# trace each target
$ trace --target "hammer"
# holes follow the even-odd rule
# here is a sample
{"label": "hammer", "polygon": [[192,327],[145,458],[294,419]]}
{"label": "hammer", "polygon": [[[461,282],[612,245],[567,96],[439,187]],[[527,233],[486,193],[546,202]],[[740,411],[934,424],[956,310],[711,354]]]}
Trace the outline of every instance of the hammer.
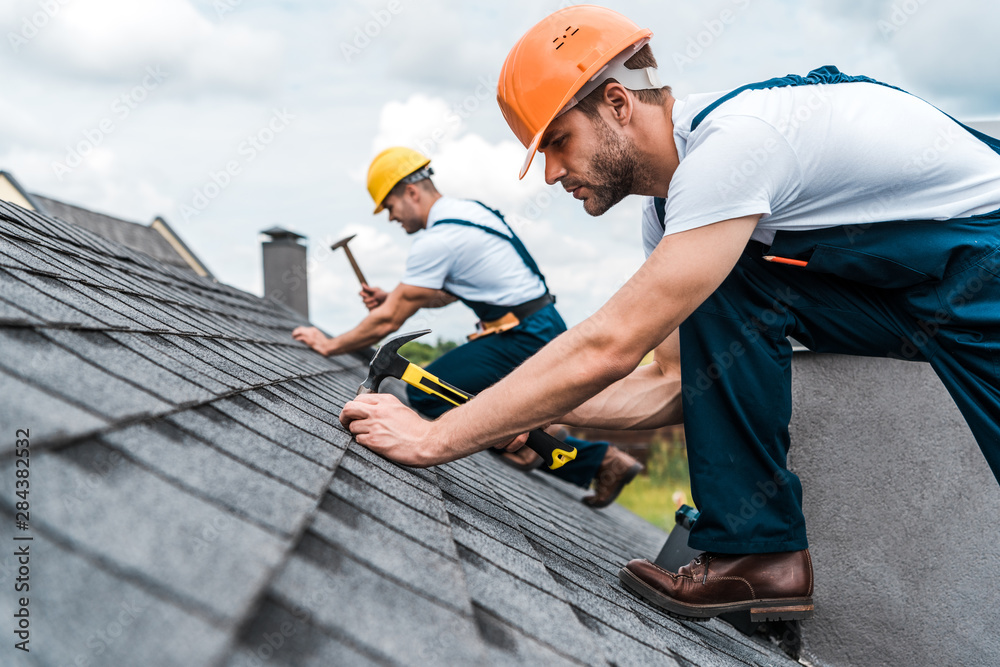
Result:
{"label": "hammer", "polygon": [[356,234],[345,238],[335,243],[330,247],[334,251],[342,246],[354,271],[362,286],[364,286],[368,284],[347,243],[356,236]]}
{"label": "hammer", "polygon": [[[388,377],[397,378],[425,392],[436,396],[456,406],[463,404],[470,400],[474,395],[463,391],[443,381],[401,356],[398,351],[403,344],[429,333],[431,329],[427,329],[395,336],[382,344],[370,362],[368,376],[358,389],[357,395],[377,392],[381,381]],[[556,469],[577,457],[577,450],[540,429],[530,431],[526,445],[537,453],[550,469]]]}

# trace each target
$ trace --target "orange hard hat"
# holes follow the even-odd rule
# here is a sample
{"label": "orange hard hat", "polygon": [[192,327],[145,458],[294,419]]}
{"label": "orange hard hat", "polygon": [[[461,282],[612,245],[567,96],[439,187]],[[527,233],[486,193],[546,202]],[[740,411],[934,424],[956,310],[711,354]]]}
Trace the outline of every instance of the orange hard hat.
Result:
{"label": "orange hard hat", "polygon": [[530,29],[512,48],[505,61],[499,77],[497,100],[508,125],[528,151],[520,173],[522,179],[529,167],[544,132],[556,117],[588,94],[598,85],[609,78],[617,78],[627,89],[660,88],[653,68],[626,71],[622,64],[648,41],[652,34],[650,30],[641,28],[622,14],[606,8],[590,5],[577,5],[558,10]]}

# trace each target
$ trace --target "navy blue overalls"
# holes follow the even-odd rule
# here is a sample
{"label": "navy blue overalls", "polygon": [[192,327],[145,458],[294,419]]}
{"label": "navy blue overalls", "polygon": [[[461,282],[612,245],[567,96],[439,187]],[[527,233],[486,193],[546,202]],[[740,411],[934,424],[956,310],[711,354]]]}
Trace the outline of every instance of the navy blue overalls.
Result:
{"label": "navy blue overalls", "polygon": [[[478,393],[499,381],[555,337],[565,331],[566,327],[554,304],[550,303],[522,320],[520,324],[508,331],[481,337],[463,344],[432,362],[426,369],[448,383],[472,393]],[[545,470],[558,478],[586,488],[597,473],[608,446],[608,442],[590,442],[570,437],[566,441],[577,447],[577,458],[555,470]],[[498,211],[477,202],[496,216],[509,232],[509,236],[490,227],[459,219],[438,220],[435,225],[450,224],[473,227],[508,241],[529,269],[547,286],[543,275],[524,245]],[[454,406],[412,387],[407,387],[408,397],[413,408],[427,416],[436,418]],[[494,321],[511,310],[510,306],[501,306],[459,298],[464,304],[473,310],[481,321]]]}
{"label": "navy blue overalls", "polygon": [[[728,278],[680,327],[684,414],[693,498],[701,513],[688,542],[692,548],[725,553],[754,553],[799,550],[808,547],[801,505],[802,490],[798,478],[786,470],[791,412],[791,336],[814,351],[929,361],[958,405],[996,477],[1000,477],[1000,210],[987,214],[945,221],[894,221],[808,231],[778,231],[770,247],[751,240]],[[692,130],[716,107],[747,89],[862,81],[880,83],[865,77],[849,77],[827,66],[804,77],[791,75],[739,88],[716,101],[694,119]],[[754,513],[741,512],[740,501],[762,493],[771,498]],[[764,254],[809,262],[804,268],[763,261]],[[1000,141],[963,126],[1000,155]],[[657,202],[661,220],[664,206]]]}

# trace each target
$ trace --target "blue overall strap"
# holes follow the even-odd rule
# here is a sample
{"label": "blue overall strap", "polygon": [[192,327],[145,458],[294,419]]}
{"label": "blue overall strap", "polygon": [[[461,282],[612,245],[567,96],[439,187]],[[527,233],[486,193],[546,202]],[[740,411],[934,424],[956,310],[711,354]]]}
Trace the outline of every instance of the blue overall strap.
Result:
{"label": "blue overall strap", "polygon": [[475,202],[495,215],[510,233],[510,237],[497,230],[487,226],[460,219],[449,219],[439,220],[434,224],[454,224],[476,228],[505,240],[510,243],[529,270],[538,277],[547,291],[548,287],[544,276],[521,240],[516,235],[500,213],[480,202]]}
{"label": "blue overall strap", "polygon": [[[716,100],[700,112],[693,120],[690,128],[692,133],[710,113],[722,104],[745,91],[794,86],[863,82],[879,85],[913,95],[902,89],[876,80],[866,76],[854,76],[843,74],[836,66],[828,65],[811,71],[805,77],[791,74],[761,82],[744,85],[731,91]],[[985,134],[962,123],[950,115],[941,111],[948,117],[991,148],[995,152],[1000,154],[1000,140]]]}
{"label": "blue overall strap", "polygon": [[665,231],[665,214],[666,198],[658,197],[654,197],[654,207],[657,218],[661,228]]}
{"label": "blue overall strap", "polygon": [[695,130],[710,112],[725,102],[748,90],[755,90],[793,86],[858,82],[865,82],[885,86],[902,92],[906,92],[899,88],[878,81],[865,76],[852,76],[844,74],[835,66],[829,65],[811,71],[804,77],[792,74],[742,86],[719,98],[700,112],[693,120],[691,126],[691,131]]}

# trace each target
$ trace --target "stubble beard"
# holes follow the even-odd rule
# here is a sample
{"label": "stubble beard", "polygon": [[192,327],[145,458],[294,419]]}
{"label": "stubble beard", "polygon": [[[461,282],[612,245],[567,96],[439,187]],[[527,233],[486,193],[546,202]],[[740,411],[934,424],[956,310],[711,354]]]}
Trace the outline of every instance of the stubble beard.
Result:
{"label": "stubble beard", "polygon": [[600,216],[633,192],[636,180],[638,157],[634,144],[629,138],[621,136],[608,127],[602,117],[594,122],[602,145],[591,159],[588,177],[589,185],[592,195],[585,200],[583,206],[585,211],[592,216]]}

